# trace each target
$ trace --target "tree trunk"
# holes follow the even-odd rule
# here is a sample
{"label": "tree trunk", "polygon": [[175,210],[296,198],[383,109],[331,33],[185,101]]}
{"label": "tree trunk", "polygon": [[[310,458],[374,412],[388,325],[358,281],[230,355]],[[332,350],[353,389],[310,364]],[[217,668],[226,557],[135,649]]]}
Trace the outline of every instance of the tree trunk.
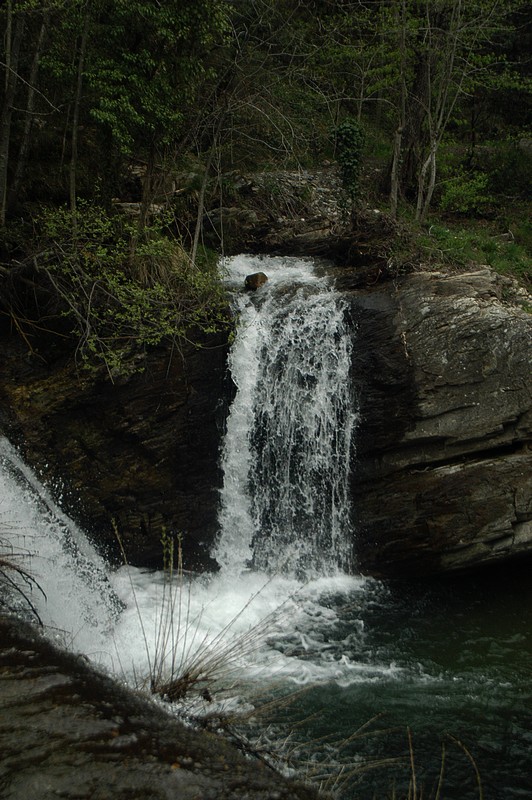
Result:
{"label": "tree trunk", "polygon": [[436,183],[437,165],[436,155],[439,144],[435,143],[430,155],[430,163],[429,182],[425,197],[424,206],[422,210],[421,222],[424,222],[428,213],[432,199]]}
{"label": "tree trunk", "polygon": [[438,140],[435,137],[431,142],[430,150],[420,172],[418,183],[418,192],[416,210],[416,220],[422,223],[425,221],[432,198],[435,186],[436,176],[436,166],[437,168],[436,156],[439,144]]}
{"label": "tree trunk", "polygon": [[84,66],[89,30],[89,11],[87,6],[85,13],[84,23],[80,46],[78,64],[76,91],[73,113],[71,144],[71,154],[69,174],[69,188],[70,208],[72,215],[73,232],[75,237],[77,233],[77,228],[76,211],[77,207],[76,200],[76,180],[78,156],[79,120],[81,105]]}
{"label": "tree trunk", "polygon": [[[129,244],[129,257],[130,267],[132,268],[139,241],[144,233],[147,224],[150,208],[153,198],[153,189],[155,166],[155,144],[152,140],[149,151],[145,174],[142,187],[142,198],[139,211],[139,216],[136,228],[131,237]],[[136,273],[137,279],[142,282],[149,282],[149,275]]]}
{"label": "tree trunk", "polygon": [[214,143],[210,151],[205,169],[204,175],[201,186],[198,201],[198,206],[195,230],[191,254],[191,261],[194,266],[196,262],[197,252],[199,244],[199,240],[202,227],[202,223],[204,207],[205,193],[213,155]]}
{"label": "tree trunk", "polygon": [[13,14],[13,4],[12,0],[7,0],[6,14],[7,16],[6,23],[5,46],[5,56],[6,60],[5,69],[6,69],[4,90],[6,97],[8,93],[12,54],[12,36]]}
{"label": "tree trunk", "polygon": [[398,209],[399,183],[399,174],[401,157],[402,145],[403,128],[400,124],[395,133],[394,140],[394,144],[390,180],[390,213],[393,219],[397,219]]}
{"label": "tree trunk", "polygon": [[[18,59],[25,22],[24,14],[20,14],[16,20],[12,39],[6,45],[6,56],[8,60],[6,64],[6,73],[4,105],[0,118],[0,228],[5,228],[7,209],[8,185],[8,169],[12,115],[18,77]],[[8,11],[10,16],[8,30],[12,30],[12,10],[9,6]]]}
{"label": "tree trunk", "polygon": [[34,119],[33,114],[35,105],[36,91],[36,86],[41,56],[48,31],[49,19],[49,13],[45,13],[41,25],[37,42],[29,79],[26,109],[26,117],[15,171],[10,193],[11,198],[15,200],[24,174],[27,162],[33,124]]}
{"label": "tree trunk", "polygon": [[406,16],[405,5],[403,0],[400,17],[398,8],[395,9],[395,23],[399,32],[400,72],[400,92],[398,114],[398,123],[394,138],[394,144],[390,176],[390,212],[393,219],[397,219],[398,206],[399,186],[403,137],[406,120],[406,96],[407,92],[405,70],[406,72],[406,38],[405,34]]}
{"label": "tree trunk", "polygon": [[191,263],[195,265],[199,243],[200,234],[201,234],[205,195],[208,177],[218,140],[224,116],[221,112],[217,123],[205,168],[205,172],[200,191],[198,202],[198,208],[193,242],[191,254]]}
{"label": "tree trunk", "polygon": [[154,198],[154,187],[155,165],[156,155],[154,142],[152,142],[148,157],[147,165],[142,188],[142,199],[140,209],[137,240],[143,233],[147,223],[150,209]]}

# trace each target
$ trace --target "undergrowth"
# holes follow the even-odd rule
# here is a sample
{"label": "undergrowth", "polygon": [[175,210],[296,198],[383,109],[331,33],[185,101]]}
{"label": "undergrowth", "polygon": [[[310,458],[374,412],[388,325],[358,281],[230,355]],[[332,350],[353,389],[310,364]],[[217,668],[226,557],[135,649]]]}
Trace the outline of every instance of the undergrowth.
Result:
{"label": "undergrowth", "polygon": [[497,232],[491,227],[484,225],[471,223],[467,226],[456,224],[447,225],[441,222],[432,224],[427,231],[420,234],[419,243],[427,255],[429,262],[434,259],[463,267],[469,267],[476,264],[487,265],[500,274],[512,276],[524,283],[532,283],[532,224],[526,221],[509,226],[505,231]]}
{"label": "undergrowth", "polygon": [[[65,206],[42,207],[34,221],[32,237],[27,242],[28,231],[20,232],[21,244],[27,254],[2,272],[5,288],[0,308],[29,342],[36,331],[64,337],[73,343],[76,361],[87,368],[104,365],[111,378],[140,367],[131,357],[168,340],[179,346],[199,334],[212,334],[228,326],[226,299],[218,272],[217,257],[200,247],[194,262],[182,244],[172,233],[172,218],[161,213],[140,231],[137,221],[119,213],[111,213],[96,204],[80,201],[74,222],[71,211]],[[34,287],[29,303],[28,286]]]}
{"label": "undergrowth", "polygon": [[399,273],[426,268],[463,271],[487,266],[502,275],[512,278],[530,291],[532,284],[532,226],[525,211],[521,217],[514,214],[495,219],[468,219],[451,216],[438,216],[434,214],[428,224],[420,226],[404,208],[402,222],[388,240],[389,262]]}

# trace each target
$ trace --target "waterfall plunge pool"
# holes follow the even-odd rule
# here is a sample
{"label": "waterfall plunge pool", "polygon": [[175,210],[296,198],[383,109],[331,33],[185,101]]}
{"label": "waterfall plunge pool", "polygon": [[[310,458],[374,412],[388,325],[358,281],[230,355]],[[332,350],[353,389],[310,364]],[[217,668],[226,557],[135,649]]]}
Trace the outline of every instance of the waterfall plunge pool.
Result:
{"label": "waterfall plunge pool", "polygon": [[239,257],[228,262],[228,285],[240,286],[248,272],[265,271],[271,280],[255,296],[236,292],[240,325],[230,364],[237,391],[229,416],[222,461],[225,478],[220,511],[221,534],[215,555],[222,568],[216,576],[176,576],[170,584],[164,574],[124,567],[112,573],[7,442],[1,441],[0,523],[45,593],[25,586],[52,636],[134,685],[147,687],[155,669],[190,669],[206,660],[210,674],[208,687],[174,706],[177,713],[208,714],[221,708],[245,713],[271,699],[296,692],[288,703],[276,703],[253,724],[256,747],[279,752],[300,773],[349,798],[401,796],[408,793],[413,757],[418,793],[435,798],[445,744],[441,798],[467,800],[480,797],[477,768],[486,798],[532,798],[532,636],[527,614],[532,592],[526,569],[514,571],[505,583],[500,576],[408,582],[391,586],[343,573],[353,559],[347,469],[356,440],[357,404],[349,389],[352,337],[345,325],[345,307],[308,260]]}

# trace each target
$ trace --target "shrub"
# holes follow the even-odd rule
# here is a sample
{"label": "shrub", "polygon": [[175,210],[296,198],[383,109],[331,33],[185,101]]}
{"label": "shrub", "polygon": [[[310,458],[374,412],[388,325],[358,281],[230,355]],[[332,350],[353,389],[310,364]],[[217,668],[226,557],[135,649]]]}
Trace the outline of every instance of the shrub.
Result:
{"label": "shrub", "polygon": [[497,234],[478,225],[470,228],[456,227],[450,228],[435,224],[430,227],[429,233],[420,235],[419,242],[425,252],[425,258],[468,268],[472,264],[487,264],[500,273],[511,275],[525,283],[531,280],[530,265],[530,256],[525,247],[514,239],[512,234]]}
{"label": "shrub", "polygon": [[440,200],[440,206],[444,211],[455,212],[462,214],[483,214],[493,202],[488,190],[489,179],[487,174],[483,172],[466,173],[463,169],[459,169],[456,175],[445,182]]}
{"label": "shrub", "polygon": [[508,140],[488,146],[482,156],[482,167],[489,176],[489,188],[491,192],[514,198],[530,199],[531,193],[532,161],[532,148],[529,140],[518,141],[514,140]]}
{"label": "shrub", "polygon": [[163,218],[145,228],[140,236],[136,222],[119,215],[109,215],[101,206],[80,203],[74,227],[71,213],[66,207],[45,209],[37,220],[36,249],[35,261],[39,269],[45,272],[60,313],[65,318],[76,341],[76,354],[87,367],[103,360],[111,377],[127,369],[128,354],[159,344],[164,339],[184,340],[192,327],[208,334],[226,324],[224,295],[215,264],[204,256],[194,264],[179,242],[165,233]]}
{"label": "shrub", "polygon": [[360,186],[360,178],[365,138],[363,130],[359,122],[351,117],[347,117],[338,127],[336,131],[337,155],[344,190],[347,200],[352,204],[359,200]]}

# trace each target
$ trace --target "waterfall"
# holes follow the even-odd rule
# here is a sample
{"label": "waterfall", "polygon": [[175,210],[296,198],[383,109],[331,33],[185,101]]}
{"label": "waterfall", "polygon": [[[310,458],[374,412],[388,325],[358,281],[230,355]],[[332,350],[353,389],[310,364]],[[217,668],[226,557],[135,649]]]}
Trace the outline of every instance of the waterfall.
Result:
{"label": "waterfall", "polygon": [[[222,461],[224,480],[221,502],[221,537],[215,555],[225,570],[240,570],[247,565],[265,571],[295,575],[302,579],[349,569],[352,561],[352,530],[349,499],[349,476],[353,434],[358,415],[350,383],[352,336],[345,323],[346,309],[342,297],[329,286],[326,278],[317,276],[312,261],[293,258],[267,258],[268,283],[252,295],[237,291],[238,329],[230,357],[230,370],[237,392],[230,411]],[[245,272],[262,269],[262,260],[239,256],[227,262],[229,281],[242,287]]]}
{"label": "waterfall", "polygon": [[[222,457],[224,484],[220,500],[220,535],[213,554],[221,567],[216,575],[169,577],[126,565],[111,572],[84,535],[53,500],[48,491],[5,439],[0,438],[0,524],[9,534],[10,545],[45,594],[32,597],[47,630],[59,635],[66,645],[84,653],[137,687],[148,683],[156,656],[169,664],[201,659],[206,651],[236,653],[234,668],[258,682],[271,674],[301,683],[328,680],[352,681],[368,675],[368,666],[355,663],[347,652],[336,653],[325,642],[332,636],[339,619],[328,598],[363,592],[364,579],[345,573],[353,562],[348,478],[358,411],[350,386],[352,336],[346,325],[346,304],[309,260],[289,258],[257,259],[244,255],[227,261],[227,284],[235,299],[238,327],[229,362],[236,393],[228,415]],[[270,280],[253,295],[242,290],[245,274],[264,268]],[[243,653],[242,641],[254,646]],[[172,630],[176,617],[182,629]]]}
{"label": "waterfall", "polygon": [[90,651],[114,624],[122,606],[110,585],[106,564],[89,542],[85,534],[62,510],[53,499],[50,493],[5,437],[0,436],[0,545],[6,558],[22,568],[32,580],[10,570],[10,576],[19,589],[10,602],[21,612],[32,607],[38,609],[44,623],[66,645]]}

